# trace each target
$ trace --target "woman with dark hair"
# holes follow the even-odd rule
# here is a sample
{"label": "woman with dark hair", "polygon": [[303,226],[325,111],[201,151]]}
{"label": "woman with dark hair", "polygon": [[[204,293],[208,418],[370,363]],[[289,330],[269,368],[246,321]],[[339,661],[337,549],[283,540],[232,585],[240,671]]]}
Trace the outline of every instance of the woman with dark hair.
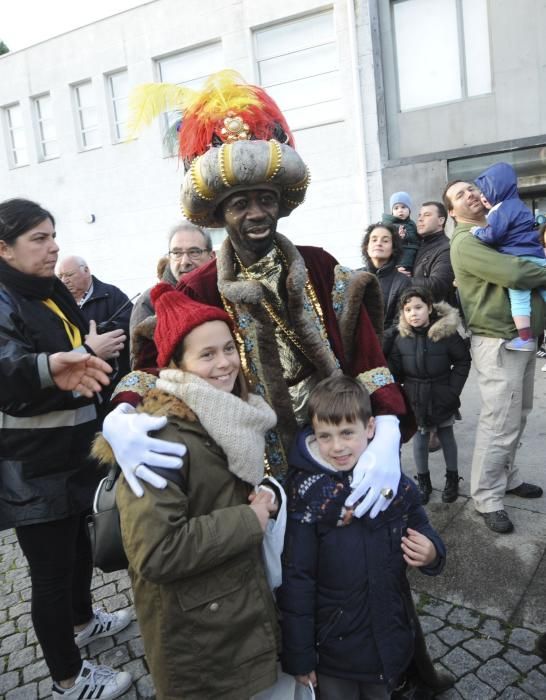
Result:
{"label": "woman with dark hair", "polygon": [[395,227],[391,224],[378,222],[368,227],[363,238],[361,250],[366,270],[377,276],[382,292],[384,303],[384,327],[383,352],[387,356],[391,346],[398,316],[400,296],[404,290],[411,285],[411,281],[408,277],[397,270],[396,266],[402,255],[403,251],[402,241],[398,235]]}
{"label": "woman with dark hair", "polygon": [[129,624],[131,617],[127,610],[111,614],[91,608],[92,555],[85,522],[101,472],[88,456],[91,441],[97,428],[97,396],[92,393],[106,383],[103,360],[119,355],[126,337],[120,329],[99,335],[89,331],[70,292],[54,274],[58,253],[54,217],[38,204],[21,198],[0,202],[0,418],[2,422],[0,468],[0,529],[15,528],[17,539],[29,565],[32,588],[31,614],[35,632],[54,682],[52,698],[116,698],[131,685],[131,675],[81,660],[79,648],[98,638],[114,634]]}

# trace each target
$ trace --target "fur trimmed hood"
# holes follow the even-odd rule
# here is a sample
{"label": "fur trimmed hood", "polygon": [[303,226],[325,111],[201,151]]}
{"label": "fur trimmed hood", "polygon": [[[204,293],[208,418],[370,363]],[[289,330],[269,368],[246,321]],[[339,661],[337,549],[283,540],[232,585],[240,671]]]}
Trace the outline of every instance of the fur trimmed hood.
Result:
{"label": "fur trimmed hood", "polygon": [[[446,302],[433,303],[433,311],[431,315],[432,322],[426,334],[432,342],[437,342],[452,335],[456,332],[461,321],[458,310],[451,306]],[[415,334],[412,328],[405,319],[403,313],[401,313],[398,327],[401,337],[414,337]]]}

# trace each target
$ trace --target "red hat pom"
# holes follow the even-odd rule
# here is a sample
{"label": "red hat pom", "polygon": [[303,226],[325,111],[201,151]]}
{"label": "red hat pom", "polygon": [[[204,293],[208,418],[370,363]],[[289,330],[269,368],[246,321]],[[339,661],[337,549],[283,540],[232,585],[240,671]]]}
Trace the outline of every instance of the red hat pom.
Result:
{"label": "red hat pom", "polygon": [[155,307],[157,301],[164,293],[168,292],[172,292],[174,288],[172,285],[165,282],[160,282],[153,287],[150,292],[151,299],[154,306]]}
{"label": "red hat pom", "polygon": [[204,323],[216,320],[224,321],[231,329],[232,325],[230,317],[223,309],[198,302],[185,295],[183,292],[177,291],[169,284],[162,282],[153,287],[150,294],[156,313],[157,321],[154,333],[154,341],[158,351],[157,363],[159,367],[167,367],[177,345],[193,330]]}

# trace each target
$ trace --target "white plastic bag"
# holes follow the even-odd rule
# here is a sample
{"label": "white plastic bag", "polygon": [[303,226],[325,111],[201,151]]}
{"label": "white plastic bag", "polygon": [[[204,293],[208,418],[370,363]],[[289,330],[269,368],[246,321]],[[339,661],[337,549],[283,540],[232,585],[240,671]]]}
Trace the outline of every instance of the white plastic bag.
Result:
{"label": "white plastic bag", "polygon": [[283,551],[287,516],[287,498],[285,492],[276,479],[268,476],[268,480],[272,482],[276,487],[281,495],[281,502],[278,510],[276,519],[269,519],[266,528],[262,545],[263,558],[267,578],[269,586],[272,591],[279,587],[282,582],[281,556]]}

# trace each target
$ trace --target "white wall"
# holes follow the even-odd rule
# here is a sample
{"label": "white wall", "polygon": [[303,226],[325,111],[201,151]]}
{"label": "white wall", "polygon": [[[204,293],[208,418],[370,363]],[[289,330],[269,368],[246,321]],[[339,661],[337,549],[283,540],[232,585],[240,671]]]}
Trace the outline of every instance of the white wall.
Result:
{"label": "white wall", "polygon": [[[155,80],[154,58],[221,38],[226,67],[237,69],[252,83],[257,75],[253,55],[252,28],[319,9],[334,7],[345,119],[334,123],[295,131],[297,148],[311,169],[312,179],[306,202],[288,218],[281,221],[279,228],[297,243],[320,245],[331,251],[343,264],[360,265],[359,242],[368,216],[362,168],[361,138],[357,138],[359,123],[355,115],[354,58],[348,33],[351,17],[346,0],[325,4],[315,0],[278,0],[275,4],[250,0],[158,0],[41,43],[27,49],[0,57],[0,107],[20,101],[24,113],[31,164],[18,168],[9,168],[5,128],[0,129],[0,197],[24,196],[38,201],[56,216],[61,255],[76,254],[84,256],[97,276],[119,286],[131,295],[154,282],[156,259],[166,251],[166,231],[179,220],[178,193],[183,171],[175,158],[163,158],[159,124],[151,127],[133,142],[112,144],[104,74],[127,67],[131,85]],[[70,84],[91,78],[97,94],[102,146],[82,153],[78,148]],[[40,163],[33,137],[30,97],[46,92],[51,93],[61,156]],[[372,147],[376,132],[373,112],[366,136],[367,147]],[[91,213],[97,218],[94,224],[84,222]],[[374,201],[383,198],[375,192]]]}

